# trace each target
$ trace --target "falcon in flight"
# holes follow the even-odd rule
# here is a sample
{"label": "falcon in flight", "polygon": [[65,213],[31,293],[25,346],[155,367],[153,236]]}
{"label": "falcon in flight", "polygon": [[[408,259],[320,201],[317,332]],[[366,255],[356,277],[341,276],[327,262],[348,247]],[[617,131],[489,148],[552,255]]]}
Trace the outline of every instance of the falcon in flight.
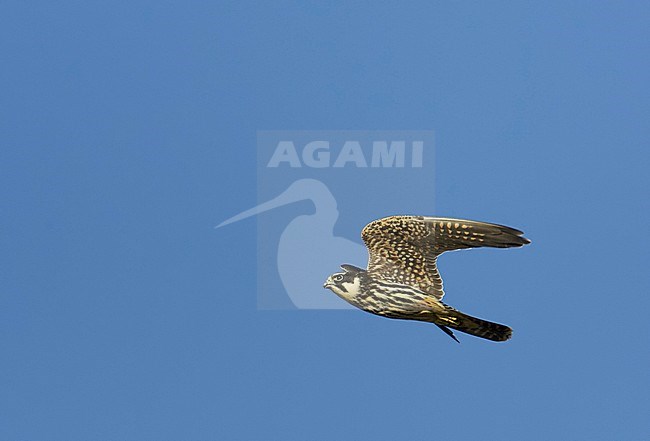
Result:
{"label": "falcon in flight", "polygon": [[370,313],[389,318],[422,321],[434,323],[454,340],[458,341],[451,329],[494,341],[506,341],[512,336],[512,329],[507,326],[469,316],[443,303],[443,282],[436,265],[437,256],[447,251],[480,247],[508,248],[522,246],[531,242],[518,230],[500,225],[460,219],[414,216],[391,216],[371,222],[363,229],[362,238],[369,252],[368,270],[345,264],[340,266],[345,272],[332,274],[323,285],[352,305]]}

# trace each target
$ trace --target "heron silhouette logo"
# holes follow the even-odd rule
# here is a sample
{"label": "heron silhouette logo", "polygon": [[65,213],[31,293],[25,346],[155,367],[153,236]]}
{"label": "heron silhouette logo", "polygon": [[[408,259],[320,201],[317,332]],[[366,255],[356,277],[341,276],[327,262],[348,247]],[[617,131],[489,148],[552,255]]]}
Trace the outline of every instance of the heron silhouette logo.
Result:
{"label": "heron silhouette logo", "polygon": [[321,288],[323,281],[344,262],[364,266],[367,261],[367,250],[361,243],[360,232],[364,225],[371,220],[391,214],[433,212],[433,131],[296,131],[258,131],[258,165],[257,169],[258,205],[227,219],[216,227],[221,228],[254,216],[257,220],[257,267],[258,307],[262,309],[350,309],[351,305]]}

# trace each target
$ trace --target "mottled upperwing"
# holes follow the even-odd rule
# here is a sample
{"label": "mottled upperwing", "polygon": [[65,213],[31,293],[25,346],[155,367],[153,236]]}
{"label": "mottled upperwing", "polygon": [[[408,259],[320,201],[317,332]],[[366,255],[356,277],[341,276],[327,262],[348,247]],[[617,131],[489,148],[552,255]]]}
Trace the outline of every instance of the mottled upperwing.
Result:
{"label": "mottled upperwing", "polygon": [[391,216],[371,222],[363,229],[362,238],[369,251],[368,271],[372,276],[390,283],[404,284],[418,288],[440,299],[444,296],[443,283],[436,265],[437,256],[446,251],[478,247],[496,247],[501,248],[518,247],[531,242],[522,236],[522,231],[500,225],[467,220],[417,216]]}

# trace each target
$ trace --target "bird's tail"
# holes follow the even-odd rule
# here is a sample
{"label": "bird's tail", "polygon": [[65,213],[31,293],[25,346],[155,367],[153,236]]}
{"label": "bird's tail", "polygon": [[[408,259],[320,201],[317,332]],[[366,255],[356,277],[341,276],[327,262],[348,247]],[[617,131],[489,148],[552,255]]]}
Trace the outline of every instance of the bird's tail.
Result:
{"label": "bird's tail", "polygon": [[478,337],[494,341],[505,341],[511,338],[512,334],[512,329],[507,326],[470,316],[447,306],[447,314],[443,317],[439,318],[438,326],[449,335],[456,340],[450,330],[445,328],[447,327]]}

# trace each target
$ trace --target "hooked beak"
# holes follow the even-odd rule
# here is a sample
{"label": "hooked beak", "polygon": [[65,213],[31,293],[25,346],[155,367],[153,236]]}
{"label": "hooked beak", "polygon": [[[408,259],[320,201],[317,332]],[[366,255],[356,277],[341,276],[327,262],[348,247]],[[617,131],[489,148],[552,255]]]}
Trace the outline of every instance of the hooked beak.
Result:
{"label": "hooked beak", "polygon": [[324,286],[322,287],[327,289],[335,285],[332,283],[330,278],[328,278],[323,285]]}

